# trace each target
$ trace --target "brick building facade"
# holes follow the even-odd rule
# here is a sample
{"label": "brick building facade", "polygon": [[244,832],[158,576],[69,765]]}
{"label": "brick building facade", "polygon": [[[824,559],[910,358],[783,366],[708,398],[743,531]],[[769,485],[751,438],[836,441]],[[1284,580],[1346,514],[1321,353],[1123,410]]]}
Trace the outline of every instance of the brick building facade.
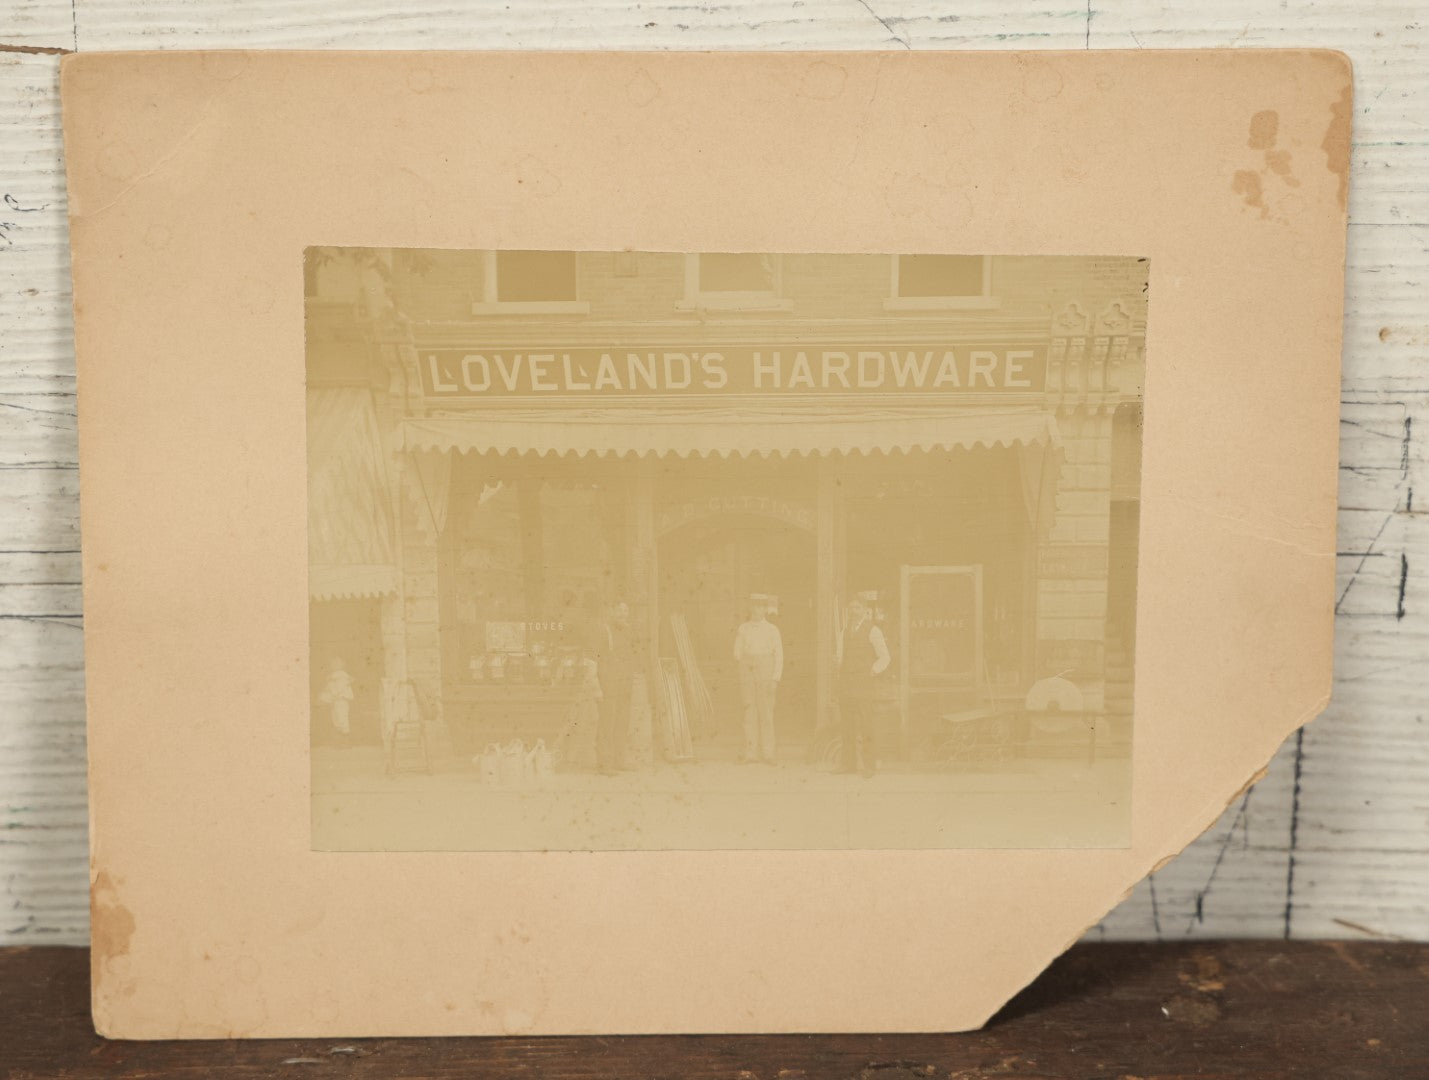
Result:
{"label": "brick building facade", "polygon": [[[505,556],[494,539],[484,571],[464,531],[474,516],[550,554],[561,541],[539,520],[590,504],[592,543],[606,553],[590,589],[622,592],[633,602],[651,679],[673,651],[669,615],[689,613],[697,646],[702,618],[711,627],[710,663],[744,586],[781,595],[802,671],[788,694],[806,701],[810,734],[826,721],[836,695],[834,639],[850,591],[873,587],[895,639],[906,615],[899,571],[942,542],[960,566],[978,566],[981,592],[974,631],[980,658],[969,684],[933,709],[965,710],[991,691],[1019,697],[1041,680],[1062,676],[1077,685],[1087,708],[1109,713],[1128,732],[1148,264],[1129,258],[314,250],[308,254],[310,417],[314,395],[330,390],[353,415],[369,410],[377,434],[369,468],[348,471],[378,486],[388,510],[390,574],[375,573],[355,540],[314,551],[314,668],[335,622],[371,621],[368,682],[379,678],[420,688],[449,726],[465,722],[454,707],[473,664],[473,633],[507,594],[479,583],[503,575]],[[579,590],[579,578],[527,557],[517,612],[530,626],[551,623]],[[960,354],[937,393],[908,392],[892,373],[899,356]],[[832,355],[804,395],[758,395],[774,387],[773,375],[753,383],[750,368],[774,372],[787,390],[796,355]],[[692,386],[676,400],[669,356],[694,357]],[[700,357],[720,357],[703,386],[744,392],[726,400],[700,392]],[[536,497],[502,510],[503,490],[591,491]],[[927,491],[960,490],[943,511],[919,515]],[[693,600],[703,579],[723,581],[728,597]],[[957,538],[954,519],[1000,539]],[[900,689],[901,732],[910,726],[910,692]],[[746,548],[730,554],[722,527]],[[901,481],[901,461],[922,479]]]}

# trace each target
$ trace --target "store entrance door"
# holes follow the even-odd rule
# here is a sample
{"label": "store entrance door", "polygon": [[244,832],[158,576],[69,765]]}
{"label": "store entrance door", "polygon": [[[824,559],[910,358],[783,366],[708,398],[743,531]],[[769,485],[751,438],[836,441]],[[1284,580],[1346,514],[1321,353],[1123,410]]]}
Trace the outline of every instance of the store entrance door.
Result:
{"label": "store entrance door", "polygon": [[678,659],[682,653],[674,631],[681,617],[688,628],[690,654],[709,692],[710,710],[705,716],[691,715],[693,737],[702,747],[702,756],[734,758],[742,745],[742,708],[738,671],[732,654],[737,628],[749,615],[749,594],[764,593],[777,597],[777,611],[770,617],[781,632],[784,648],[784,672],[775,707],[776,736],[782,757],[807,744],[814,731],[816,650],[815,623],[816,558],[814,533],[789,522],[731,512],[688,523],[661,537],[659,551],[660,656]]}

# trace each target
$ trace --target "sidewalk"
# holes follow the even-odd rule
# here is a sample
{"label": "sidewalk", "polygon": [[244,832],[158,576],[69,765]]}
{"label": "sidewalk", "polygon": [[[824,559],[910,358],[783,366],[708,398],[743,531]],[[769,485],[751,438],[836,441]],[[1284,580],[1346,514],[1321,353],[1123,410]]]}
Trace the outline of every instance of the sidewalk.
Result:
{"label": "sidewalk", "polygon": [[771,766],[719,760],[656,764],[646,769],[605,776],[588,772],[558,772],[538,787],[507,788],[482,785],[474,767],[455,762],[439,763],[432,774],[383,775],[379,750],[314,750],[313,789],[313,847],[336,850],[594,850],[1021,847],[1118,847],[1130,840],[1130,761],[1017,761],[952,770],[889,762],[873,778],[835,774],[826,767],[792,759]]}

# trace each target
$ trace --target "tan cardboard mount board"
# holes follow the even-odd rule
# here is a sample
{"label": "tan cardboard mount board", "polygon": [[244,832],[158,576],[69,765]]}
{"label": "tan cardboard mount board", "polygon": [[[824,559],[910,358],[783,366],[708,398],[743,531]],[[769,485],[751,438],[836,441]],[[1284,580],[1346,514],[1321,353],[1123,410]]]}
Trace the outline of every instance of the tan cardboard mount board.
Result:
{"label": "tan cardboard mount board", "polygon": [[[102,1034],[132,1038],[666,1032],[940,1031],[977,1027],[1157,866],[1209,826],[1291,732],[1323,709],[1330,689],[1339,365],[1351,91],[1349,62],[1335,51],[776,54],[138,53],[67,56],[62,70],[77,322],[91,802],[94,1018]],[[1132,846],[1123,850],[492,853],[330,853],[310,851],[302,251],[313,245],[683,251],[916,251],[1136,255],[1151,259],[1140,552]],[[1251,121],[1274,112],[1281,154],[1269,170]]]}

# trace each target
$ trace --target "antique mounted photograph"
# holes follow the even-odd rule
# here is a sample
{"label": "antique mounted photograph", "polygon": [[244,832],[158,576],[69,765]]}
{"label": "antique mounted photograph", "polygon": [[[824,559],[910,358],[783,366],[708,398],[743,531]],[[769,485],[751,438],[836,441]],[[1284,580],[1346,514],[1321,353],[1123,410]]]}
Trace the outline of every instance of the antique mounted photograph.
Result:
{"label": "antique mounted photograph", "polygon": [[[93,1020],[103,1034],[126,1039],[959,1031],[978,1027],[1123,899],[1162,921],[1143,881],[1203,834],[1219,891],[1256,778],[1288,775],[1284,741],[1330,701],[1337,583],[1338,447],[1352,81],[1345,57],[1323,50],[601,51],[86,51],[62,61],[63,130],[76,321]],[[1350,600],[1391,577],[1371,566]]]}
{"label": "antique mounted photograph", "polygon": [[1130,844],[1140,466],[1149,262],[1138,257],[312,248],[305,255],[311,722],[312,847],[317,850],[862,849],[1124,847]]}

